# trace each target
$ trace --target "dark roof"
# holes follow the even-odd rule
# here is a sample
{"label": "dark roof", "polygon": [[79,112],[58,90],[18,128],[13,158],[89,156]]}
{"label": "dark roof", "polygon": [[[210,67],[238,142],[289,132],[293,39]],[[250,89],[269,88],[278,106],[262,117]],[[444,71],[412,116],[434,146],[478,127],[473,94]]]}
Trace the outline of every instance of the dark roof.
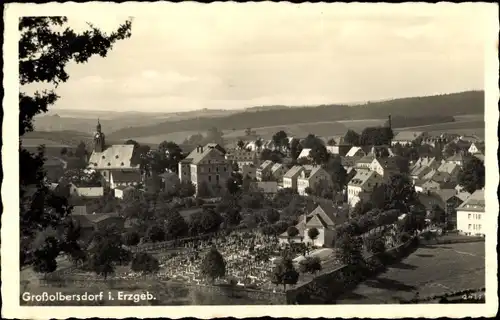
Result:
{"label": "dark roof", "polygon": [[140,182],[141,178],[140,172],[135,170],[133,171],[112,171],[111,173],[114,182]]}
{"label": "dark roof", "polygon": [[83,215],[88,214],[87,207],[84,205],[76,205],[78,206],[73,206],[72,214],[75,215]]}

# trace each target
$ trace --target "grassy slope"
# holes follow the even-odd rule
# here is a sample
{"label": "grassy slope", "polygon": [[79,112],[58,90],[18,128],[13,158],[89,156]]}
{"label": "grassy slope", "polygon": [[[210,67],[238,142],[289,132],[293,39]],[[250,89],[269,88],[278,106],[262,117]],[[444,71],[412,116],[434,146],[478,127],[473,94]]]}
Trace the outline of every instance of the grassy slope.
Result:
{"label": "grassy slope", "polygon": [[282,126],[290,126],[291,124],[312,123],[323,121],[330,121],[365,119],[379,119],[384,118],[388,115],[413,117],[420,116],[434,116],[439,109],[439,115],[448,116],[484,113],[484,93],[479,91],[452,94],[426,97],[417,97],[370,103],[361,106],[329,105],[313,107],[300,107],[283,110],[270,110],[251,112],[244,112],[222,117],[187,119],[189,120],[163,122],[155,125],[126,128],[116,131],[107,136],[111,138],[138,137],[154,136],[176,132],[188,131],[203,132],[212,127],[216,127],[223,130],[243,130],[249,127],[254,128]]}

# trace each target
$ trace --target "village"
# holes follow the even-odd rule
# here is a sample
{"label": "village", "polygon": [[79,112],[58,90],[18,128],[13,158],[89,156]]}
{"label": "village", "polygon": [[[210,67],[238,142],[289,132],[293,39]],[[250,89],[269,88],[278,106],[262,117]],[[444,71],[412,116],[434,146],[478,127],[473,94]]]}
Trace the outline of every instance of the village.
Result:
{"label": "village", "polygon": [[[484,211],[484,143],[480,138],[447,134],[432,136],[424,132],[398,132],[393,135],[390,116],[385,127],[367,128],[360,134],[350,130],[344,137],[323,138],[311,134],[304,138],[288,137],[285,131],[277,132],[269,142],[261,139],[235,141],[234,145],[223,146],[214,142],[192,147],[188,153],[172,142],[164,142],[157,150],[144,148],[134,141],[119,145],[107,145],[101,125],[97,123],[92,151],[85,153],[85,165],[80,161],[68,161],[67,150],[60,151],[65,156],[51,157],[45,162],[46,180],[49,189],[68,200],[72,208],[70,219],[78,231],[78,251],[66,253],[67,260],[73,262],[71,267],[39,268],[48,280],[53,276],[89,280],[98,278],[111,279],[140,279],[147,274],[161,280],[179,281],[195,285],[219,285],[274,292],[284,292],[331,271],[343,265],[353,263],[354,256],[368,257],[400,246],[416,236],[427,239],[448,234],[477,237],[484,237],[482,226]],[[102,256],[95,250],[107,250],[113,247],[117,256]],[[361,239],[358,247],[347,245],[354,239]],[[103,249],[103,237],[115,243],[107,243]]]}

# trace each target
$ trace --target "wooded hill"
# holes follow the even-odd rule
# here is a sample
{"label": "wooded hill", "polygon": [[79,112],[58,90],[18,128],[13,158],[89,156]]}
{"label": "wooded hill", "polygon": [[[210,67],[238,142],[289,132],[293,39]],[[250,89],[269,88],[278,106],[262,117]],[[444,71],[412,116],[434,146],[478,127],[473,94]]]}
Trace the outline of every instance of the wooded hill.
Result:
{"label": "wooded hill", "polygon": [[405,98],[369,103],[357,106],[337,105],[327,105],[258,111],[246,111],[222,117],[200,118],[177,121],[163,122],[155,125],[124,128],[108,134],[108,138],[115,140],[130,137],[142,137],[184,131],[205,131],[213,127],[223,130],[253,128],[325,121],[376,119],[386,118],[387,115],[408,117],[449,116],[468,114],[479,114],[484,113],[484,91],[468,91],[468,92],[422,97]]}

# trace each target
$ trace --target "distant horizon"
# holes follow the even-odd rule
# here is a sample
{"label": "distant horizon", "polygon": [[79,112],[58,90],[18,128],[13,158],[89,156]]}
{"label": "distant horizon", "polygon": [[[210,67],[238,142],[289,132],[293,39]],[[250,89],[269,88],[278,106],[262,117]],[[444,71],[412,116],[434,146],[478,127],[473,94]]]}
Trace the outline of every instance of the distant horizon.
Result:
{"label": "distant horizon", "polygon": [[434,93],[425,95],[407,96],[377,99],[371,99],[363,101],[341,102],[332,102],[319,104],[299,105],[290,105],[275,103],[277,104],[246,107],[224,108],[206,108],[190,109],[174,111],[143,110],[117,110],[95,109],[82,109],[60,108],[54,106],[50,107],[47,113],[41,114],[38,116],[54,116],[50,113],[57,113],[57,111],[76,113],[90,112],[101,113],[119,113],[123,114],[130,113],[140,113],[163,114],[170,114],[209,111],[244,111],[248,109],[253,109],[277,107],[300,108],[305,108],[310,107],[312,108],[324,105],[345,105],[355,107],[355,106],[364,105],[368,103],[373,103],[407,98],[426,97],[432,96],[456,94],[465,92],[480,91],[486,91],[484,89],[470,89],[452,92],[448,92]]}

